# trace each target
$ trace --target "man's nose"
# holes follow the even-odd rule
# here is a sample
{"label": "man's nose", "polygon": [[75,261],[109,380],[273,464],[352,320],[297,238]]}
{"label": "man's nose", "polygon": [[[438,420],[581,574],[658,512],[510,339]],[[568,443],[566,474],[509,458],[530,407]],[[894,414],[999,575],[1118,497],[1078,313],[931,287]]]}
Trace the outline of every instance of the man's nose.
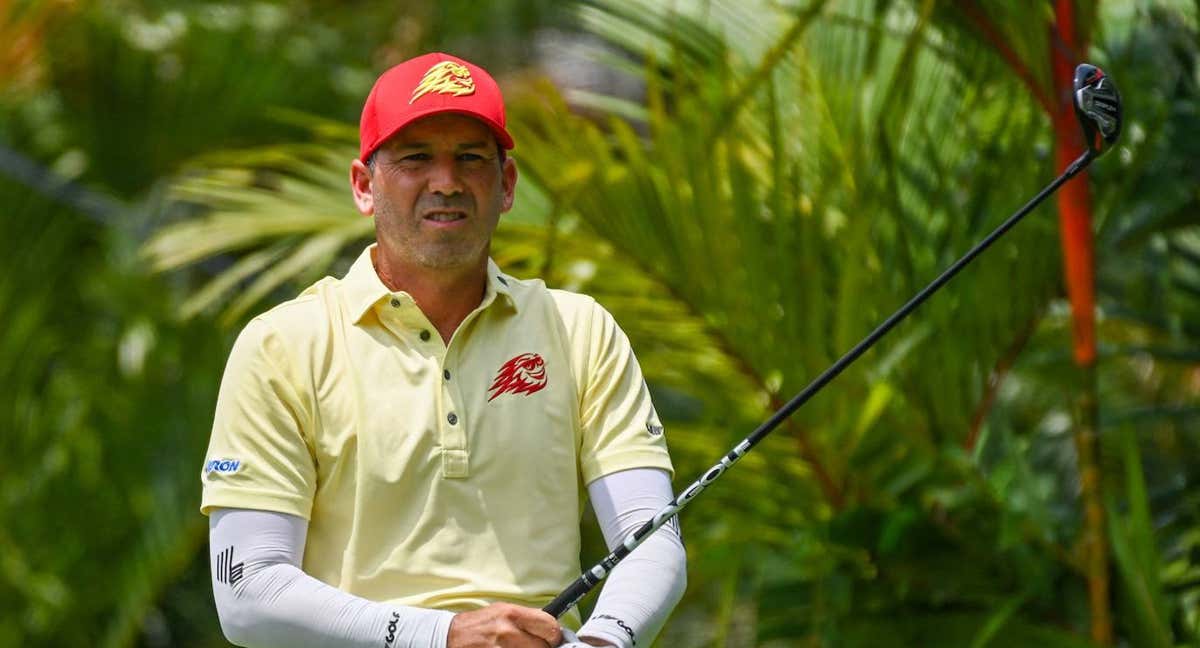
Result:
{"label": "man's nose", "polygon": [[462,185],[456,164],[455,156],[440,156],[432,162],[428,183],[428,190],[432,193],[449,196],[461,193]]}

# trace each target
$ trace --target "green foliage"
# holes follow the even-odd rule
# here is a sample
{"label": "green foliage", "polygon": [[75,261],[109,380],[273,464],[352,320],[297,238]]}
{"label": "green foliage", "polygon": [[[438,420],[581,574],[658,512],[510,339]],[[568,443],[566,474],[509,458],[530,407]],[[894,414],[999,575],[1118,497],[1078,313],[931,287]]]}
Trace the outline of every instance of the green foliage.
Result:
{"label": "green foliage", "polygon": [[[6,397],[0,401],[0,444],[7,466],[0,474],[0,513],[6,521],[0,536],[4,556],[0,570],[0,602],[7,611],[0,625],[0,645],[49,645],[98,642],[124,646],[139,631],[145,610],[203,543],[203,523],[196,514],[200,500],[194,488],[180,489],[199,473],[194,457],[202,452],[207,439],[196,433],[196,422],[208,419],[216,386],[190,380],[194,374],[211,375],[220,370],[218,347],[223,346],[204,322],[174,323],[164,287],[144,274],[132,256],[121,257],[112,238],[122,236],[7,181],[0,184],[7,215],[0,221],[0,244],[10,264],[0,281],[0,310],[11,315],[0,348]],[[114,619],[98,634],[94,621]]]}
{"label": "green foliage", "polygon": [[1142,463],[1136,439],[1131,430],[1126,429],[1121,436],[1122,447],[1125,463],[1129,510],[1127,515],[1119,514],[1116,497],[1108,501],[1110,534],[1115,562],[1126,585],[1122,590],[1128,612],[1126,616],[1135,636],[1143,637],[1144,645],[1168,648],[1173,645],[1172,634],[1169,625],[1170,616],[1158,573],[1160,564],[1142,470]]}

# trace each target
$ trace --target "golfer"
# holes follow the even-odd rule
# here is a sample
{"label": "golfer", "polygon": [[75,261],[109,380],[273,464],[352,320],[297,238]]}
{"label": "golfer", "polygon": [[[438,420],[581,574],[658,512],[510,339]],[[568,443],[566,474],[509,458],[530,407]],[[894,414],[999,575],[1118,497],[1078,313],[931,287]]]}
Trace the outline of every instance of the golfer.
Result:
{"label": "golfer", "polygon": [[666,524],[611,574],[586,624],[573,609],[560,623],[540,609],[579,575],[581,509],[590,501],[611,549],[671,500],[671,464],[657,415],[629,342],[610,314],[590,298],[506,275],[488,256],[498,218],[512,206],[517,177],[500,89],[483,68],[436,52],[406,61],[380,76],[365,103],[360,124],[360,155],[349,167],[352,197],[360,213],[374,217],[376,241],[362,252],[342,279],[324,278],[294,298],[253,319],[236,339],[222,381],[203,475],[202,511],[209,516],[214,597],[223,632],[234,644],[256,647],[443,647],[649,646],[685,588],[685,555],[677,525]]}

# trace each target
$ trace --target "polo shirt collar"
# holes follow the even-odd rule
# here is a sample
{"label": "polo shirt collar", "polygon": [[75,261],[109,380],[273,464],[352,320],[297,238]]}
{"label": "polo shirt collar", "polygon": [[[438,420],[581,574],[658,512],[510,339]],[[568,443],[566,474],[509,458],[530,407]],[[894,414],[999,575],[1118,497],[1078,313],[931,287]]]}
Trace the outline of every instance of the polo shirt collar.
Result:
{"label": "polo shirt collar", "polygon": [[[374,267],[372,256],[378,244],[374,243],[364,249],[344,277],[342,283],[346,304],[355,323],[357,323],[378,303],[393,296],[392,292],[383,284]],[[487,261],[487,280],[484,296],[480,305],[481,309],[487,307],[499,296],[515,309],[516,303],[511,290],[511,279],[506,278],[490,257]]]}
{"label": "polo shirt collar", "polygon": [[517,309],[516,301],[512,293],[510,283],[512,280],[504,276],[496,263],[489,257],[487,261],[487,283],[485,289],[485,295],[480,305],[487,306],[498,296],[502,297],[512,308]]}

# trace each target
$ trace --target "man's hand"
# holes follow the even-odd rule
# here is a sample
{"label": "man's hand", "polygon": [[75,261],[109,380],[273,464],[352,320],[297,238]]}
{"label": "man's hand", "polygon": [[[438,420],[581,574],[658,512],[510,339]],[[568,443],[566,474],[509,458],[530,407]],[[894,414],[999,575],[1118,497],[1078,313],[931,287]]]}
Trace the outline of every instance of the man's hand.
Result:
{"label": "man's hand", "polygon": [[448,635],[447,648],[556,648],[562,640],[559,625],[554,617],[538,609],[528,608],[506,603],[495,603],[481,609],[457,614],[452,619]]}

